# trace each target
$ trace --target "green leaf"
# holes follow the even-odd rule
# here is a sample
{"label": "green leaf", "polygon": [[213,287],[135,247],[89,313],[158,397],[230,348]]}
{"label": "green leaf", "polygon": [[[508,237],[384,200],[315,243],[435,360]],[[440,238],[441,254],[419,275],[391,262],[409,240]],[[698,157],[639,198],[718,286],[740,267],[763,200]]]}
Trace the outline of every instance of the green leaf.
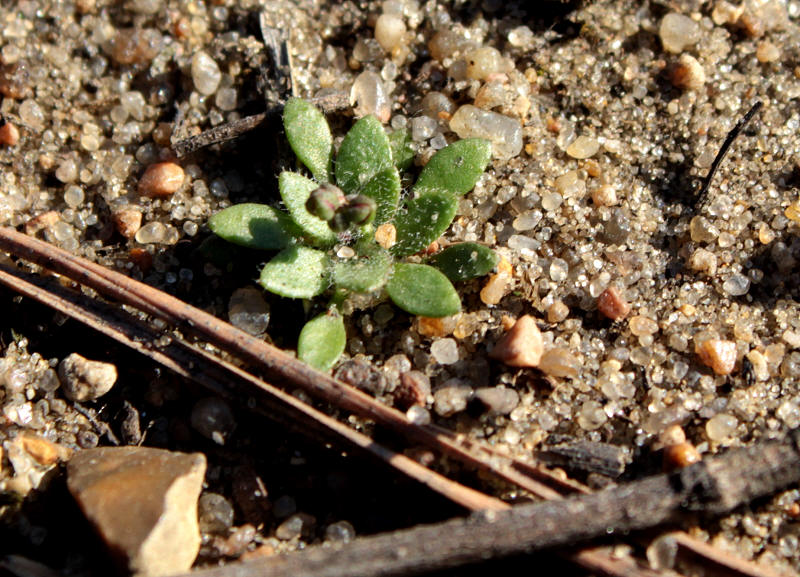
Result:
{"label": "green leaf", "polygon": [[302,246],[295,245],[285,249],[279,253],[263,267],[258,283],[265,289],[281,296],[292,298],[311,298],[320,294],[329,286],[330,259],[325,252]]}
{"label": "green leaf", "polygon": [[401,189],[401,183],[397,168],[390,166],[377,173],[364,187],[361,191],[362,194],[371,198],[376,201],[377,207],[374,223],[378,225],[391,220],[396,212],[400,197]]}
{"label": "green leaf", "polygon": [[382,287],[387,281],[392,265],[392,259],[389,253],[373,242],[373,245],[354,257],[346,260],[340,260],[334,263],[332,277],[335,285],[353,292],[363,293],[375,291]]}
{"label": "green leaf", "polygon": [[380,122],[376,117],[370,115],[362,118],[354,124],[345,137],[339,149],[335,169],[337,185],[347,194],[355,194],[381,171],[393,166],[391,150],[388,138]]}
{"label": "green leaf", "polygon": [[306,203],[310,195],[319,185],[313,181],[297,173],[284,171],[279,175],[279,188],[281,196],[293,220],[312,244],[320,246],[329,246],[335,243],[337,238],[335,233],[330,229],[327,222],[311,214],[306,208]]}
{"label": "green leaf", "polygon": [[440,150],[431,158],[422,171],[414,187],[414,192],[423,193],[430,190],[445,190],[457,195],[462,195],[472,190],[488,164],[491,157],[491,143],[487,139],[471,138],[457,141]]}
{"label": "green leaf", "polygon": [[444,274],[432,267],[420,264],[399,263],[394,266],[394,273],[386,288],[391,299],[400,308],[414,315],[430,317],[441,317],[453,315],[460,311],[460,299],[454,287]]}
{"label": "green leaf", "polygon": [[308,364],[320,370],[327,371],[334,365],[344,350],[346,342],[346,333],[342,318],[338,313],[330,312],[318,316],[305,324],[299,336],[298,347],[298,357]]}
{"label": "green leaf", "polygon": [[455,216],[458,204],[455,196],[449,192],[438,190],[433,190],[409,201],[406,206],[406,210],[398,214],[395,219],[395,225],[397,236],[397,243],[390,249],[395,256],[407,256],[425,248],[445,232]]}
{"label": "green leaf", "polygon": [[431,258],[430,263],[441,271],[453,282],[479,277],[487,274],[498,264],[499,258],[494,251],[480,244],[470,242],[466,242],[451,246]]}
{"label": "green leaf", "polygon": [[298,98],[291,98],[285,103],[283,118],[284,127],[289,144],[299,159],[311,172],[319,182],[326,182],[330,179],[333,148],[333,141],[329,126],[322,112],[310,103]]}
{"label": "green leaf", "polygon": [[252,203],[244,203],[229,207],[213,215],[208,222],[211,229],[215,234],[229,242],[246,247],[267,250],[278,250],[286,247],[302,234],[289,215],[268,205]]}
{"label": "green leaf", "polygon": [[403,171],[409,168],[413,162],[415,155],[414,149],[411,144],[410,132],[406,129],[399,129],[388,135],[394,164],[399,171]]}

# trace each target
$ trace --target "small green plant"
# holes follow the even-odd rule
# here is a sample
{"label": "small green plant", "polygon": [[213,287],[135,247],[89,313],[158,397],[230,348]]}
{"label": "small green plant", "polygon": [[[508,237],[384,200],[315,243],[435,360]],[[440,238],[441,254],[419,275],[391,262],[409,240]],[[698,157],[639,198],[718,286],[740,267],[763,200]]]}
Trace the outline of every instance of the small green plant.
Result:
{"label": "small green plant", "polygon": [[212,231],[227,241],[252,248],[280,251],[262,269],[258,283],[265,289],[283,297],[311,299],[329,291],[332,296],[326,311],[310,320],[300,332],[297,356],[317,368],[329,370],[343,352],[346,340],[340,305],[350,293],[371,293],[383,289],[397,306],[413,315],[441,317],[457,314],[462,304],[452,282],[486,275],[499,260],[493,251],[476,243],[455,244],[428,259],[429,264],[405,262],[406,258],[426,248],[446,231],[456,214],[458,198],[471,190],[486,168],[491,154],[490,142],[482,139],[462,139],[438,151],[422,170],[408,197],[401,203],[400,170],[407,168],[413,158],[406,130],[387,135],[378,119],[369,115],[356,122],[342,141],[335,164],[333,140],[327,121],[318,109],[302,99],[290,99],[285,106],[283,123],[290,146],[313,178],[285,170],[279,176],[279,191],[288,213],[266,204],[239,204],[213,215],[209,222]]}

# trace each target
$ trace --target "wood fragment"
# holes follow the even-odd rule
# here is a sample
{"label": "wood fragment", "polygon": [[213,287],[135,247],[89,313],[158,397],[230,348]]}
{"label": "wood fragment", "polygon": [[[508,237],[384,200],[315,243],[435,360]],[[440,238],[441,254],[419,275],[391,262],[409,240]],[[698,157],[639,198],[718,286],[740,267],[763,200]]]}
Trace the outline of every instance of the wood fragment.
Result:
{"label": "wood fragment", "polygon": [[470,517],[355,540],[348,544],[329,547],[311,547],[301,552],[239,564],[235,569],[217,568],[198,570],[188,574],[194,577],[253,577],[267,574],[271,577],[323,577],[345,575],[352,577],[408,575],[461,566],[488,558],[530,552],[556,546],[579,543],[601,535],[620,534],[680,521],[687,514],[720,515],[736,507],[800,481],[800,429],[795,429],[781,441],[763,442],[700,462],[675,473],[658,475],[600,492],[541,503],[519,506],[507,511],[484,512]]}
{"label": "wood fragment", "polygon": [[782,577],[779,573],[769,567],[746,560],[692,537],[684,532],[673,532],[665,535],[674,539],[679,548],[678,558],[703,567],[703,574],[707,577],[717,576],[734,577]]}
{"label": "wood fragment", "polygon": [[549,440],[541,450],[537,451],[537,458],[545,464],[583,473],[597,473],[608,477],[615,478],[621,475],[631,460],[630,452],[626,448],[611,444],[580,439],[568,438]]}

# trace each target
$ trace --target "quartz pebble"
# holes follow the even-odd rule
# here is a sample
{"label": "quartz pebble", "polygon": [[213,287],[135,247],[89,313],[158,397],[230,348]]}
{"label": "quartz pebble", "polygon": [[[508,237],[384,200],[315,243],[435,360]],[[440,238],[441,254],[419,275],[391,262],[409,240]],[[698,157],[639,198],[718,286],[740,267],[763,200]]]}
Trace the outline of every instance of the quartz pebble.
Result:
{"label": "quartz pebble", "polygon": [[291,516],[284,521],[276,528],[275,535],[278,539],[286,541],[294,539],[307,538],[311,538],[316,527],[316,518],[306,513],[301,512]]}
{"label": "quartz pebble", "polygon": [[129,239],[133,238],[141,227],[142,219],[142,211],[132,208],[126,207],[115,211],[112,215],[112,219],[117,230],[122,236]]}
{"label": "quartz pebble", "polygon": [[698,42],[701,36],[700,26],[690,18],[681,14],[671,12],[664,16],[659,27],[659,34],[663,47],[667,52],[671,52],[677,54],[682,52],[686,47],[691,46]]}
{"label": "quartz pebble", "polygon": [[431,354],[437,363],[444,365],[452,364],[458,361],[459,355],[457,342],[451,338],[443,338],[435,341],[431,346]]}
{"label": "quartz pebble", "polygon": [[722,287],[725,292],[731,296],[741,296],[747,294],[750,286],[750,279],[746,276],[739,273],[735,273],[728,278],[723,284]]}
{"label": "quartz pebble", "polygon": [[224,496],[217,493],[209,492],[205,492],[201,496],[198,502],[198,521],[201,532],[206,533],[225,534],[233,524],[234,514],[234,510],[232,505]]}
{"label": "quartz pebble", "polygon": [[510,65],[498,50],[492,47],[484,46],[471,51],[465,54],[465,59],[467,63],[466,74],[468,79],[479,80],[485,80],[491,75],[510,71]]}
{"label": "quartz pebble", "polygon": [[471,386],[462,380],[455,378],[447,381],[433,393],[434,401],[434,410],[439,416],[448,417],[453,415],[466,409],[467,403],[473,392]]}
{"label": "quartz pebble", "polygon": [[76,353],[73,353],[60,362],[58,372],[65,395],[71,400],[81,402],[96,400],[111,390],[117,379],[117,367],[110,363],[89,360]]}
{"label": "quartz pebble", "polygon": [[673,68],[671,72],[671,83],[677,88],[684,90],[692,90],[697,91],[703,88],[706,81],[706,76],[703,67],[696,58],[689,54],[680,54],[678,62]]}
{"label": "quartz pebble", "polygon": [[203,454],[185,454],[144,447],[105,447],[79,451],[67,464],[67,486],[84,514],[99,534],[109,551],[123,567],[132,573],[143,576],[160,576],[189,571],[201,545],[197,516],[197,503],[205,475],[206,463]]}
{"label": "quartz pebble", "polygon": [[426,406],[427,399],[431,392],[430,378],[421,371],[411,370],[400,374],[400,384],[393,392],[395,403],[402,408],[406,409],[414,405]]}
{"label": "quartz pebble", "polygon": [[618,203],[615,186],[606,184],[597,188],[592,191],[592,200],[595,205],[600,206],[612,206]]}
{"label": "quartz pebble", "polygon": [[221,80],[222,76],[219,66],[213,58],[205,52],[199,51],[192,56],[191,69],[192,80],[196,91],[203,95],[211,95],[216,92]]}
{"label": "quartz pebble", "polygon": [[325,530],[325,541],[346,543],[351,541],[355,538],[356,534],[355,530],[352,524],[347,521],[337,521],[327,526]]}
{"label": "quartz pebble", "polygon": [[695,351],[702,363],[709,367],[718,375],[725,375],[729,374],[733,371],[736,361],[737,356],[736,349],[736,342],[718,339],[708,339],[695,343]]}
{"label": "quartz pebble", "polygon": [[522,149],[522,127],[519,120],[495,112],[483,110],[473,105],[463,105],[455,112],[450,120],[450,128],[461,138],[484,138],[492,141],[493,156],[504,161],[519,155]]}
{"label": "quartz pebble", "polygon": [[738,425],[738,420],[732,415],[725,413],[719,413],[708,420],[705,427],[706,434],[711,441],[719,443],[729,442],[732,436],[735,432]]}
{"label": "quartz pebble", "polygon": [[597,153],[600,147],[600,143],[594,138],[582,135],[578,137],[566,148],[566,152],[570,157],[581,160],[590,158]]}
{"label": "quartz pebble", "polygon": [[604,290],[598,298],[597,305],[599,312],[611,320],[616,321],[625,318],[630,311],[630,306],[617,288],[612,286]]}
{"label": "quartz pebble", "polygon": [[144,196],[155,197],[164,197],[172,195],[182,186],[185,174],[183,168],[179,165],[173,162],[160,162],[162,163],[151,164],[145,171],[139,181],[138,186],[139,193]]}
{"label": "quartz pebble", "polygon": [[546,374],[556,377],[574,377],[578,375],[582,367],[581,359],[566,349],[558,347],[547,350],[543,353],[537,367]]}
{"label": "quartz pebble", "polygon": [[569,314],[569,308],[566,304],[559,300],[557,300],[550,305],[547,310],[547,321],[550,323],[557,323],[561,322],[567,318]]}
{"label": "quartz pebble", "polygon": [[482,403],[490,415],[506,415],[512,412],[519,404],[519,394],[514,389],[510,389],[502,386],[496,387],[482,387],[475,390],[474,397]]}
{"label": "quartz pebble", "polygon": [[374,32],[375,38],[382,48],[387,52],[391,52],[403,42],[406,31],[406,27],[401,17],[389,14],[383,14],[376,19]]}
{"label": "quartz pebble", "polygon": [[507,365],[517,367],[537,367],[544,351],[543,339],[534,317],[526,315],[519,318],[497,343],[490,353],[490,357],[500,361]]}
{"label": "quartz pebble", "polygon": [[228,318],[232,325],[254,336],[260,336],[266,333],[270,316],[270,308],[264,298],[262,291],[255,287],[244,287],[233,291],[228,306]]}
{"label": "quartz pebble", "polygon": [[370,70],[366,70],[360,74],[355,80],[351,89],[350,98],[350,102],[354,107],[354,112],[357,117],[362,117],[371,114],[375,116],[383,123],[389,122],[391,114],[391,104],[385,87],[382,80],[378,74]]}

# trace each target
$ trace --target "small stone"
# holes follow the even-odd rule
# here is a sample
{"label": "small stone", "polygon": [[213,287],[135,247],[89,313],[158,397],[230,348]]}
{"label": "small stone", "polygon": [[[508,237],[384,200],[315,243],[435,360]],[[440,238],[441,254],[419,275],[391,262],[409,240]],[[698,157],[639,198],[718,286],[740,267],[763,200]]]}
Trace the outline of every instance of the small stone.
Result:
{"label": "small stone", "polygon": [[526,315],[519,318],[516,322],[503,336],[496,344],[488,356],[494,359],[499,360],[508,366],[521,367],[534,367],[538,366],[544,350],[543,338],[534,317]]}
{"label": "small stone", "polygon": [[448,417],[465,410],[469,399],[472,395],[472,387],[465,382],[456,378],[448,380],[439,388],[434,392],[434,410],[439,416]]}
{"label": "small stone", "polygon": [[630,306],[620,292],[616,287],[611,286],[604,290],[598,298],[597,305],[599,312],[613,321],[617,321],[625,318],[630,311]]}
{"label": "small stone", "polygon": [[513,28],[508,34],[507,37],[509,42],[512,46],[524,48],[530,44],[534,39],[534,35],[530,28],[524,25]]}
{"label": "small stone", "polygon": [[185,175],[183,168],[179,165],[173,162],[162,162],[148,166],[138,183],[138,190],[140,195],[154,197],[164,197],[172,195],[182,186]]}
{"label": "small stone", "polygon": [[431,415],[427,408],[419,405],[413,405],[406,411],[406,417],[410,423],[421,426],[431,424]]}
{"label": "small stone", "polygon": [[383,249],[389,250],[396,242],[396,227],[391,223],[385,223],[378,226],[375,231],[375,240]]}
{"label": "small stone", "polygon": [[694,216],[690,222],[690,235],[693,241],[707,243],[713,242],[719,235],[719,230],[716,226],[709,222],[707,218],[703,216]]}
{"label": "small stone", "polygon": [[759,62],[764,63],[770,63],[778,61],[781,56],[781,51],[779,47],[771,42],[765,41],[758,44],[756,51],[756,57]]}
{"label": "small stone", "polygon": [[351,89],[350,98],[350,102],[354,107],[354,113],[358,118],[371,114],[375,116],[383,123],[388,122],[391,116],[391,104],[385,87],[382,80],[378,74],[370,70],[366,70],[360,74],[355,80]]}
{"label": "small stone", "polygon": [[30,236],[33,236],[42,230],[46,230],[52,227],[62,219],[57,211],[48,211],[37,216],[29,220],[25,225],[25,233]]}
{"label": "small stone", "polygon": [[[800,223],[800,200],[797,200],[792,203],[788,205],[784,211],[784,215],[790,220],[796,223]],[[764,245],[769,243],[761,241]],[[774,238],[774,233],[771,237]]]}
{"label": "small stone", "polygon": [[442,338],[437,340],[431,345],[430,352],[436,362],[443,365],[452,364],[459,360],[459,354],[457,342],[451,338]]}
{"label": "small stone", "polygon": [[592,199],[594,204],[598,206],[611,206],[616,205],[618,201],[615,187],[609,184],[605,184],[597,188],[592,191]]}
{"label": "small stone", "polygon": [[742,296],[748,293],[750,285],[750,279],[746,276],[739,273],[732,274],[723,284],[721,289],[731,296]]}
{"label": "small stone", "polygon": [[736,342],[717,339],[708,339],[695,344],[695,352],[699,357],[701,362],[712,369],[716,375],[725,375],[729,374],[733,371],[736,361],[737,356],[736,349]]}
{"label": "small stone", "polygon": [[582,135],[578,137],[567,147],[566,152],[570,157],[580,160],[590,158],[599,151],[600,143],[594,138]]}
{"label": "small stone", "polygon": [[659,328],[657,322],[647,317],[641,315],[637,315],[629,318],[629,328],[632,334],[636,336],[645,336],[655,334]]}
{"label": "small stone", "polygon": [[667,447],[687,442],[685,432],[681,426],[676,424],[677,425],[671,425],[666,428],[660,433],[658,438],[659,442],[663,447]]}
{"label": "small stone", "polygon": [[325,540],[330,542],[345,543],[352,541],[355,537],[356,533],[352,524],[347,521],[337,521],[327,526],[325,530]]}
{"label": "small stone", "polygon": [[473,105],[463,105],[455,112],[450,120],[450,128],[461,138],[484,138],[492,141],[493,154],[495,158],[505,160],[518,156],[522,149],[522,127],[519,120],[495,112],[483,110]]}
{"label": "small stone", "polygon": [[232,504],[222,495],[210,492],[205,492],[200,498],[198,504],[198,522],[201,533],[226,534],[229,528],[233,525],[234,511]]}
{"label": "small stone", "polygon": [[509,274],[502,272],[498,272],[489,275],[488,279],[480,292],[480,298],[483,303],[490,306],[498,304],[509,291],[512,284],[512,279]]}
{"label": "small stone", "polygon": [[570,311],[568,306],[560,300],[556,300],[547,308],[547,321],[550,323],[558,323],[564,320],[568,317]]}
{"label": "small stone", "polygon": [[6,121],[0,125],[0,145],[2,146],[13,147],[18,143],[20,135],[17,126],[10,122]]}
{"label": "small stone", "polygon": [[582,367],[582,362],[580,358],[576,356],[567,349],[556,347],[543,353],[537,367],[546,374],[556,377],[574,377],[578,375]]}
{"label": "small stone", "polygon": [[388,383],[383,373],[364,360],[358,359],[351,359],[340,364],[336,369],[334,373],[335,378],[366,392],[376,396],[383,395],[386,391]]}
{"label": "small stone", "polygon": [[67,461],[74,451],[68,448],[53,442],[31,432],[23,432],[17,436],[16,441],[22,448],[26,452],[39,464],[45,466],[49,466],[61,461]]}
{"label": "small stone", "polygon": [[402,19],[398,16],[387,14],[383,14],[376,19],[374,33],[375,39],[386,52],[391,52],[403,42],[406,31],[406,26]]}
{"label": "small stone", "polygon": [[421,335],[429,337],[444,337],[452,334],[457,324],[457,315],[445,317],[418,317],[416,322],[417,330]]}
{"label": "small stone", "polygon": [[195,90],[199,93],[206,96],[214,94],[219,86],[222,76],[219,66],[213,58],[205,52],[199,51],[192,56],[191,69],[191,74]]}
{"label": "small stone", "polygon": [[401,373],[399,386],[393,391],[393,395],[396,405],[403,409],[407,409],[414,405],[426,406],[428,397],[431,393],[431,389],[430,378],[420,371],[414,370]]}
{"label": "small stone", "polygon": [[730,3],[724,0],[722,0],[715,3],[714,7],[711,14],[712,20],[716,25],[721,26],[726,24],[731,25],[736,24],[739,19],[742,15],[744,11],[744,4],[736,5]]}
{"label": "small stone", "polygon": [[223,399],[216,397],[207,397],[196,402],[191,411],[190,420],[192,428],[205,437],[223,446],[233,433],[236,427],[236,419],[229,405]]}
{"label": "small stone", "polygon": [[312,537],[316,526],[316,519],[312,516],[306,513],[296,513],[288,518],[276,528],[275,536],[279,539],[286,541],[294,539],[306,538],[307,539]]}
{"label": "small stone", "polygon": [[519,394],[515,390],[507,388],[503,386],[496,387],[482,387],[475,390],[474,397],[482,403],[490,415],[508,415],[519,405]]}
{"label": "small stone", "polygon": [[117,30],[113,38],[111,46],[111,57],[119,64],[142,64],[150,61],[160,52],[163,45],[163,39],[160,33],[154,29],[127,28]]}
{"label": "small stone", "polygon": [[606,422],[608,418],[601,404],[596,401],[590,400],[583,403],[578,413],[577,420],[578,425],[583,429],[589,431],[596,430]]}
{"label": "small stone", "polygon": [[697,91],[702,89],[706,81],[706,76],[703,68],[699,61],[691,55],[687,54],[681,54],[677,63],[673,68],[671,72],[671,83],[677,88],[684,90],[692,90]]}
{"label": "small stone", "polygon": [[672,444],[664,448],[663,459],[663,468],[667,471],[684,468],[698,462],[703,458],[694,445],[685,441],[684,442]]}
{"label": "small stone", "polygon": [[709,440],[719,443],[724,443],[730,441],[732,436],[735,432],[738,425],[738,421],[734,416],[724,413],[719,413],[707,421],[705,428]]}
{"label": "small stone", "polygon": [[430,139],[435,133],[438,127],[438,122],[432,117],[423,115],[412,119],[410,123],[411,127],[411,135],[413,141],[420,142]]}
{"label": "small stone", "polygon": [[676,54],[681,53],[686,47],[691,46],[698,42],[701,36],[700,26],[690,18],[682,14],[671,12],[666,15],[662,20],[659,29],[659,35],[665,50]]}
{"label": "small stone", "polygon": [[510,72],[510,65],[497,49],[489,46],[484,46],[471,51],[465,54],[465,59],[467,63],[466,75],[469,79],[485,81],[490,76],[499,73]]}
{"label": "small stone", "polygon": [[270,317],[270,308],[264,298],[262,291],[255,287],[244,287],[233,291],[228,306],[228,317],[231,324],[253,336],[260,336],[266,333]]}
{"label": "small stone", "polygon": [[688,263],[689,269],[699,272],[703,272],[710,276],[715,276],[717,269],[717,256],[712,252],[706,249],[698,248],[692,254],[689,259]]}
{"label": "small stone", "polygon": [[117,379],[117,367],[110,363],[89,360],[74,352],[60,362],[58,372],[65,395],[71,400],[81,402],[96,400],[111,390]]}
{"label": "small stone", "polygon": [[185,454],[144,447],[114,447],[89,449],[77,453],[67,464],[67,486],[80,508],[102,538],[111,554],[129,571],[143,577],[167,575],[189,571],[199,550],[200,540],[197,517],[197,502],[203,483],[206,466],[205,458],[201,453]]}
{"label": "small stone", "polygon": [[141,211],[130,207],[126,207],[116,211],[111,215],[116,229],[122,236],[129,239],[133,238],[141,227],[142,220],[143,216]]}

